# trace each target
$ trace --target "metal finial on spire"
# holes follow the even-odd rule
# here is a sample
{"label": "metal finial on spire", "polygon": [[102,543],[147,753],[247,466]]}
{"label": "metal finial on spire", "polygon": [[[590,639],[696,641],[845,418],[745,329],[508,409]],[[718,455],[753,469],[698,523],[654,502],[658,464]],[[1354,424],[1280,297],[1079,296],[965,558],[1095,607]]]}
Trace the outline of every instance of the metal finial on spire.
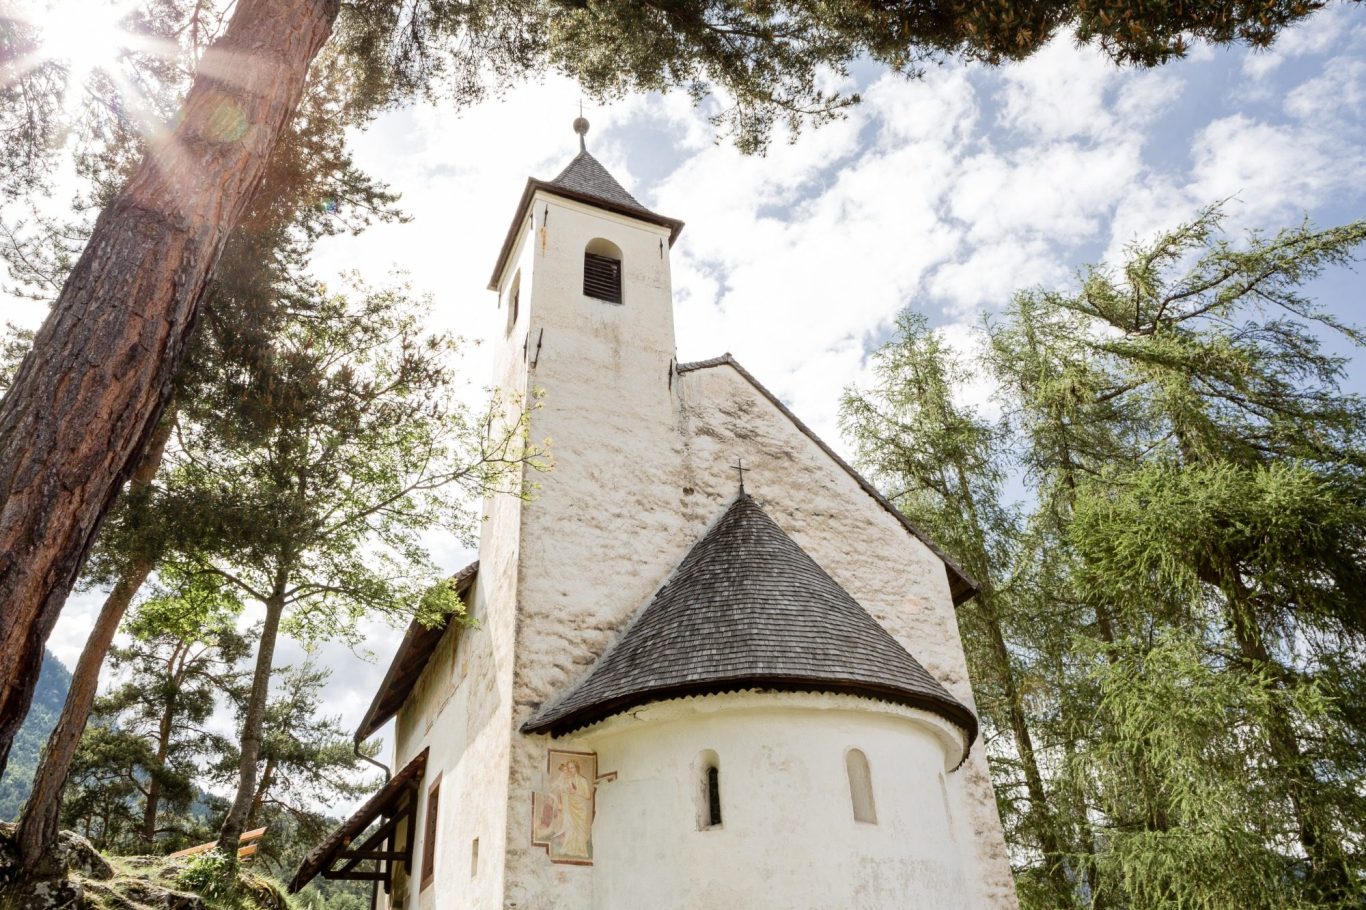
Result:
{"label": "metal finial on spire", "polygon": [[589,121],[582,115],[582,102],[580,102],[580,114],[573,122],[573,127],[574,131],[579,137],[581,151],[586,151],[586,147],[585,136],[589,129]]}

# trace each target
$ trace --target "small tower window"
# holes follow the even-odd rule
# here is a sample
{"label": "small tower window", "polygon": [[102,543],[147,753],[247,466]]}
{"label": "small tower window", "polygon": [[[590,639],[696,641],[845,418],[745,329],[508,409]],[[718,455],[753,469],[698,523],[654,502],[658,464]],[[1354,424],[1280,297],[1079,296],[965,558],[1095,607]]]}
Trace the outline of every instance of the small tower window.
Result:
{"label": "small tower window", "polygon": [[599,238],[588,243],[585,253],[584,265],[583,292],[586,296],[612,303],[622,303],[622,255],[619,247],[606,240]]}
{"label": "small tower window", "polygon": [[516,325],[519,313],[520,285],[520,269],[514,276],[508,295],[508,319],[506,333],[510,335]]}
{"label": "small tower window", "polygon": [[434,878],[436,851],[436,841],[438,826],[438,812],[441,777],[439,773],[428,792],[424,830],[420,890],[424,890],[431,885]]}
{"label": "small tower window", "polygon": [[699,830],[719,827],[722,822],[722,813],[719,771],[719,761],[716,753],[711,750],[704,750],[699,756],[697,767],[699,773],[697,793],[697,821]]}
{"label": "small tower window", "polygon": [[856,821],[869,824],[876,824],[877,820],[869,764],[864,753],[857,749],[850,749],[846,754],[846,767],[854,817]]}

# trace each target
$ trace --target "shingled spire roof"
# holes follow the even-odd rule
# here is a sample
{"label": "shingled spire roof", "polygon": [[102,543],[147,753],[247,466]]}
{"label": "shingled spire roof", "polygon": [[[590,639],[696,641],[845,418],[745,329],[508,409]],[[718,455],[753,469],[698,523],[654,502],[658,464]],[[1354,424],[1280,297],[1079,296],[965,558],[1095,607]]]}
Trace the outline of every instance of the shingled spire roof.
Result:
{"label": "shingled spire roof", "polygon": [[678,697],[753,688],[857,694],[925,709],[964,729],[970,745],[977,732],[977,719],[762,510],[753,498],[743,493],[690,551],[667,582],[584,677],[562,697],[546,705],[522,727],[525,732],[564,734],[644,703]]}
{"label": "shingled spire roof", "polygon": [[658,217],[634,198],[588,151],[582,150],[549,185],[623,208],[632,209],[654,217]]}
{"label": "shingled spire roof", "polygon": [[533,178],[529,179],[499,254],[489,285],[490,290],[496,291],[533,197],[538,190],[667,228],[671,247],[683,228],[683,221],[655,213],[636,200],[581,144],[581,151],[551,182]]}

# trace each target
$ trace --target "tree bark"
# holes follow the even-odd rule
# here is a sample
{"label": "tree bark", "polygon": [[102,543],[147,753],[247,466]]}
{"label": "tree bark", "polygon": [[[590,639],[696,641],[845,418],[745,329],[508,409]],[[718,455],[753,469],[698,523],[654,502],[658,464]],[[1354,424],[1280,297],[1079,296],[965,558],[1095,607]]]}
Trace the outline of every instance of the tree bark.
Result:
{"label": "tree bark", "polygon": [[233,802],[224,820],[219,836],[217,849],[235,862],[240,840],[255,797],[257,778],[257,766],[263,741],[263,727],[268,698],[274,652],[284,607],[284,585],[281,581],[266,601],[266,615],[259,643],[252,683],[242,727],[239,766],[239,786]]}
{"label": "tree bark", "polygon": [[[118,627],[129,605],[153,569],[153,560],[142,556],[127,567],[103,604],[74,672],[61,715],[44,750],[33,780],[32,788],[19,820],[16,839],[25,873],[35,878],[61,870],[44,868],[54,853],[59,830],[61,801],[75,753],[87,723],[98,689],[99,674]],[[160,467],[171,432],[171,419],[161,421],[130,483],[130,489],[147,488]]]}
{"label": "tree bark", "polygon": [[239,0],[224,37],[207,51],[170,136],[155,142],[127,185],[99,217],[91,237],[0,406],[0,692],[0,773],[31,701],[45,643],[105,514],[151,438],[168,398],[172,377],[182,361],[207,281],[228,236],[262,178],[270,155],[298,106],[310,64],[330,33],[340,0]]}
{"label": "tree bark", "polygon": [[[170,750],[170,744],[177,707],[177,698],[183,677],[184,665],[189,645],[176,648],[169,668],[171,674],[170,685],[166,695],[166,702],[159,721],[156,758],[158,771],[163,770]],[[149,780],[145,802],[141,833],[142,840],[151,848],[155,838],[161,788],[160,777],[153,773]]]}
{"label": "tree bark", "polygon": [[249,813],[245,823],[246,827],[255,827],[266,796],[274,781],[274,775],[275,767],[273,759],[267,759],[254,795]]}

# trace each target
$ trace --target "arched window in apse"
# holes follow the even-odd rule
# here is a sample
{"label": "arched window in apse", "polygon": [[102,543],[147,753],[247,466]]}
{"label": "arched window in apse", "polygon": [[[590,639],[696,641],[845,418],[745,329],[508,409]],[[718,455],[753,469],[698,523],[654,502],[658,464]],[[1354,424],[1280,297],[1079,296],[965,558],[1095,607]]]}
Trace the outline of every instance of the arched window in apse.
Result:
{"label": "arched window in apse", "polygon": [[699,773],[697,788],[697,822],[699,831],[720,826],[722,822],[722,813],[719,770],[719,758],[713,750],[704,750],[700,755],[696,766]]}
{"label": "arched window in apse", "polygon": [[869,824],[877,824],[876,812],[869,764],[866,756],[860,749],[850,749],[846,754],[846,766],[853,812],[856,821]]}

